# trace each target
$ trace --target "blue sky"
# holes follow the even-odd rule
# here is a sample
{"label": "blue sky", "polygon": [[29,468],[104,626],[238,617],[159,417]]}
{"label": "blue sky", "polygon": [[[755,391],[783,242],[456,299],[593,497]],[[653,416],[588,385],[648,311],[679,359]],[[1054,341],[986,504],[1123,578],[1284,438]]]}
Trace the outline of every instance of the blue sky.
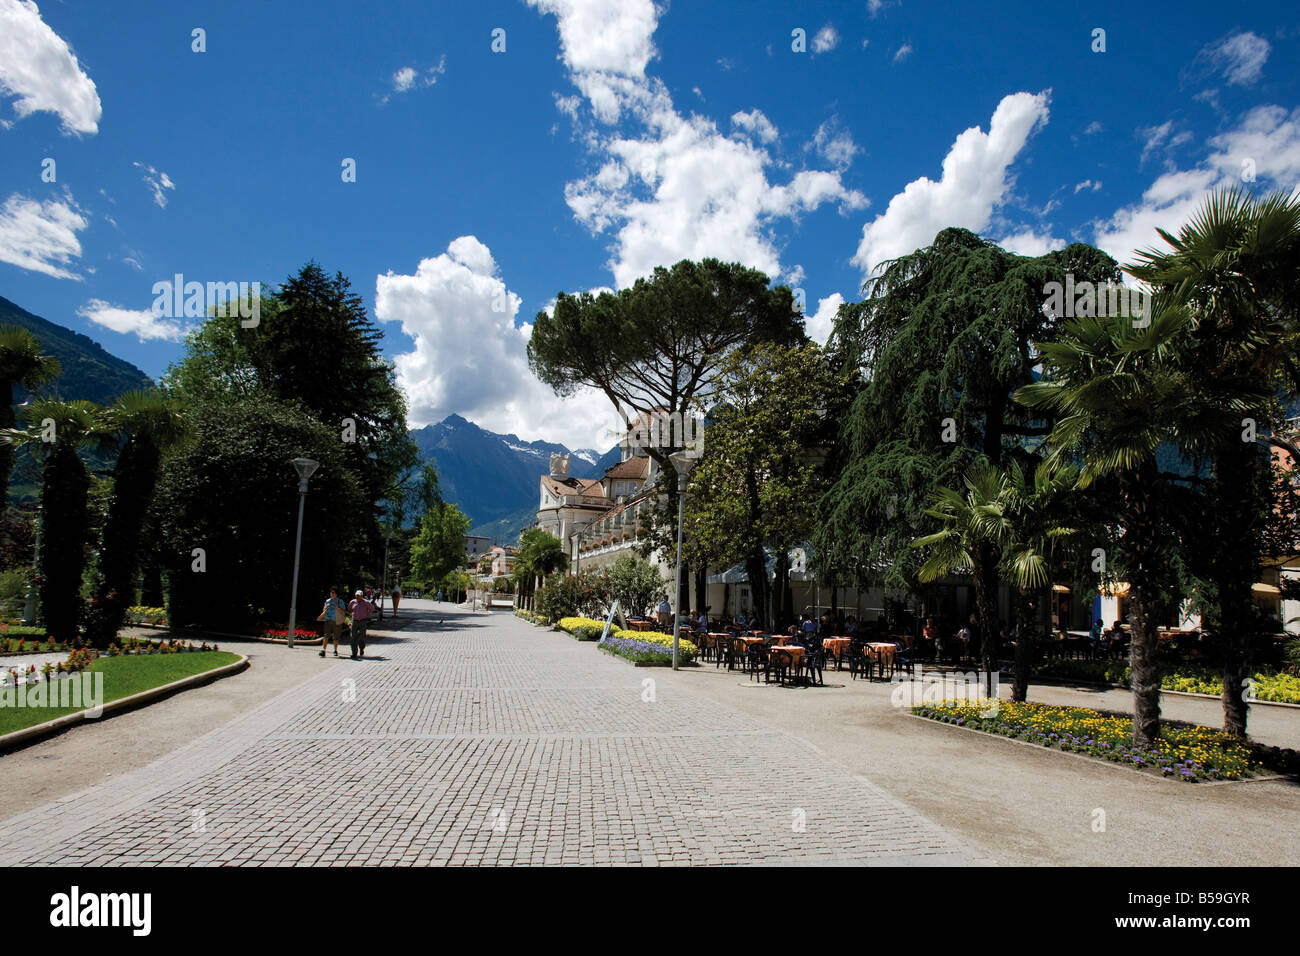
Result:
{"label": "blue sky", "polygon": [[[752,265],[805,292],[810,332],[823,339],[838,303],[854,299],[873,264],[928,242],[941,227],[961,224],[1025,254],[1087,240],[1121,259],[1181,222],[1209,188],[1253,175],[1257,188],[1295,189],[1300,181],[1300,15],[1292,4],[1071,5],[890,2],[654,4],[651,0],[481,0],[477,2],[329,2],[115,3],[0,1],[0,296],[82,332],[156,376],[180,355],[190,319],[152,315],[153,284],[180,272],[188,281],[279,281],[310,259],[347,275],[381,324],[417,425],[457,412],[491,429],[585,446],[607,447],[618,423],[604,398],[586,393],[559,402],[527,372],[523,351],[529,323],[559,292],[626,285],[658,264],[711,255]],[[343,160],[356,160],[356,182],[342,179]],[[492,51],[495,29],[504,30],[504,52]],[[194,29],[203,29],[205,52],[194,52]]]}

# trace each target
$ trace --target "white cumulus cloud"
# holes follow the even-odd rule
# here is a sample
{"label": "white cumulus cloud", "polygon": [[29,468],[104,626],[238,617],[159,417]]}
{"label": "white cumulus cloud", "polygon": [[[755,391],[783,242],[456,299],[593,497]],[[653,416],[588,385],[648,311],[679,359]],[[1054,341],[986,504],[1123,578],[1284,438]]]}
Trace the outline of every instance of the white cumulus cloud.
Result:
{"label": "white cumulus cloud", "polygon": [[1026,229],[995,241],[1006,251],[1025,256],[1040,256],[1055,250],[1063,249],[1067,243],[1062,239],[1051,237],[1049,232],[1037,232],[1032,229]]}
{"label": "white cumulus cloud", "polygon": [[609,401],[600,393],[585,388],[569,399],[560,400],[528,370],[526,348],[532,325],[514,325],[523,300],[507,286],[488,247],[473,236],[461,236],[450,243],[444,253],[421,261],[412,275],[389,273],[378,276],[374,315],[380,320],[400,322],[402,331],[414,339],[414,350],[395,357],[398,381],[408,397],[410,422],[416,427],[439,421],[454,411],[495,432],[512,433],[529,440],[543,438],[577,447],[605,447],[614,416]]}
{"label": "white cumulus cloud", "polygon": [[818,301],[818,307],[814,314],[805,317],[805,326],[808,336],[819,345],[825,345],[833,328],[834,320],[839,308],[844,304],[845,300],[841,294],[837,292]]}
{"label": "white cumulus cloud", "polygon": [[157,316],[150,310],[130,310],[99,299],[92,299],[77,310],[77,314],[96,324],[122,334],[135,334],[140,341],[154,339],[179,342],[183,339],[187,330],[182,324],[173,319]]}
{"label": "white cumulus cloud", "polygon": [[868,277],[881,262],[901,256],[929,244],[940,230],[953,225],[979,232],[989,225],[994,209],[1002,204],[1012,184],[1011,167],[1035,130],[1049,118],[1048,94],[1020,92],[1004,97],[993,114],[987,134],[975,126],[959,134],[943,161],[941,178],[937,181],[924,177],[914,180],[892,198],[886,210],[864,227],[862,239],[852,260]]}
{"label": "white cumulus cloud", "polygon": [[767,176],[777,163],[766,147],[777,138],[775,129],[758,110],[733,114],[731,124],[750,137],[726,137],[709,117],[679,114],[663,82],[645,73],[653,56],[658,10],[650,0],[528,0],[536,9],[557,15],[562,60],[597,124],[585,137],[597,170],[566,185],[566,199],[576,218],[594,233],[613,231],[610,268],[620,288],[660,266],[708,255],[743,263],[776,278],[783,272],[773,224],[831,202],[846,210],[865,207],[866,197],[842,184],[839,172],[803,171],[786,183],[772,183]]}
{"label": "white cumulus cloud", "polygon": [[828,23],[821,28],[813,37],[812,46],[813,55],[818,54],[834,49],[840,41],[840,37],[834,26]]}
{"label": "white cumulus cloud", "polygon": [[57,278],[81,279],[66,267],[81,255],[81,247],[77,233],[86,229],[90,223],[82,211],[71,199],[38,201],[13,193],[0,210],[0,261]]}
{"label": "white cumulus cloud", "polygon": [[1269,188],[1287,191],[1300,190],[1300,107],[1291,110],[1275,105],[1263,105],[1250,110],[1235,127],[1208,140],[1209,152],[1197,165],[1187,169],[1170,169],[1158,177],[1144,192],[1139,201],[1120,208],[1107,220],[1094,224],[1095,243],[1122,264],[1133,261],[1135,251],[1147,248],[1165,248],[1155,230],[1159,227],[1175,233],[1201,205],[1208,191],[1243,183],[1260,192]]}
{"label": "white cumulus cloud", "polygon": [[14,110],[19,120],[35,112],[50,112],[59,115],[64,133],[96,134],[102,114],[102,106],[94,83],[84,71],[66,41],[56,34],[42,19],[36,3],[22,0],[0,0],[0,93],[14,97]]}

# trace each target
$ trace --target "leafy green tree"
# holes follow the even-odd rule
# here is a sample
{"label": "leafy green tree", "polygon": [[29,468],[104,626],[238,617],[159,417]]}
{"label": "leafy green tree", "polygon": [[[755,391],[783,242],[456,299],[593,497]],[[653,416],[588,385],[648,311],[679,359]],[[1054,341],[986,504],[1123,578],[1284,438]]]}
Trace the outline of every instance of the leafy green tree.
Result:
{"label": "leafy green tree", "polygon": [[92,480],[79,452],[82,447],[92,445],[102,446],[109,437],[104,430],[99,406],[87,401],[63,402],[48,399],[31,402],[24,411],[31,427],[25,432],[11,429],[4,434],[10,444],[26,444],[43,463],[41,503],[42,540],[39,561],[39,593],[43,618],[50,636],[60,641],[76,640],[83,602],[81,592],[91,522],[87,504]]}
{"label": "leafy green tree", "polygon": [[313,261],[285,280],[277,290],[261,295],[258,325],[246,329],[238,316],[212,316],[187,339],[187,356],[169,371],[166,383],[188,400],[274,401],[297,404],[333,432],[349,469],[355,474],[368,505],[363,535],[351,542],[350,562],[358,568],[373,565],[382,551],[382,503],[394,493],[403,475],[418,463],[418,453],[406,429],[406,405],[390,365],[383,358],[379,347],[384,333],[368,317],[361,298],[340,272],[331,278]]}
{"label": "leafy green tree", "polygon": [[157,482],[163,452],[179,442],[185,432],[177,401],[159,392],[132,391],[123,395],[103,413],[103,428],[124,438],[113,472],[113,488],[101,536],[94,597],[87,618],[87,637],[97,647],[104,648],[114,639],[125,618],[126,609],[133,603],[136,577],[139,567],[143,531]]}
{"label": "leafy green tree", "polygon": [[1193,333],[1181,357],[1210,402],[1230,402],[1239,410],[1204,446],[1185,449],[1208,457],[1213,481],[1209,490],[1214,504],[1204,515],[1212,528],[1213,546],[1205,549],[1203,573],[1215,599],[1215,624],[1224,648],[1223,701],[1225,731],[1244,737],[1248,712],[1243,690],[1254,671],[1252,653],[1260,637],[1260,620],[1251,591],[1259,576],[1269,521],[1275,518],[1271,498],[1270,457],[1253,441],[1242,441],[1247,418],[1262,435],[1280,426],[1283,413],[1275,394],[1281,389],[1300,386],[1296,357],[1300,340],[1300,296],[1296,293],[1300,264],[1300,196],[1281,194],[1258,198],[1239,187],[1214,191],[1176,235],[1157,229],[1167,248],[1144,250],[1129,271],[1192,312]]}
{"label": "leafy green tree", "polygon": [[370,508],[334,431],[304,413],[300,407],[265,398],[256,402],[207,401],[189,405],[185,411],[193,439],[167,457],[162,466],[149,522],[156,531],[154,559],[167,575],[171,620],[178,626],[198,625],[213,629],[244,627],[260,622],[284,623],[288,618],[298,511],[298,479],[290,461],[299,456],[318,460],[305,501],[297,606],[302,620],[310,620],[331,586],[356,573],[346,560],[351,543],[360,533]]}
{"label": "leafy green tree", "polygon": [[[676,431],[697,406],[707,406],[714,390],[717,371],[731,351],[755,342],[798,343],[807,339],[789,287],[769,288],[768,276],[738,264],[705,259],[698,263],[684,260],[669,268],[658,267],[649,278],[639,279],[632,287],[600,295],[559,293],[553,314],[538,313],[528,345],[529,364],[540,379],[564,396],[583,386],[599,389],[628,421],[665,415],[672,433],[642,449],[657,463],[661,474],[675,475],[668,455],[684,447],[689,436]],[[664,517],[651,528],[651,547],[675,560],[676,478],[664,483]]]}
{"label": "leafy green tree", "polygon": [[665,592],[666,583],[657,566],[644,558],[634,555],[622,555],[608,569],[608,585],[610,597],[618,601],[625,614],[642,615],[657,603],[658,596]]}
{"label": "leafy green tree", "polygon": [[541,528],[528,528],[521,535],[515,562],[515,576],[528,589],[526,594],[531,595],[534,584],[539,581],[544,585],[546,578],[552,574],[568,568],[569,560],[561,541]]}
{"label": "leafy green tree", "polygon": [[[745,563],[757,605],[777,627],[792,617],[787,601],[788,552],[812,535],[817,501],[828,488],[819,463],[821,449],[832,439],[836,416],[828,413],[843,389],[817,345],[790,346],[759,344],[732,353],[720,364],[709,423],[705,430],[704,456],[690,476],[686,526],[690,542],[689,560],[701,566]],[[769,603],[765,546],[777,554],[776,590]]]}
{"label": "leafy green tree", "polygon": [[[1005,475],[985,459],[979,459],[968,469],[964,479],[964,491],[940,485],[932,494],[932,503],[924,514],[940,522],[940,531],[916,539],[912,546],[927,549],[926,558],[916,574],[920,582],[931,582],[959,570],[972,571],[977,613],[981,632],[982,669],[990,682],[995,664],[996,606],[996,591],[986,586],[991,577],[996,582],[996,566],[990,569],[984,562],[1001,559],[1000,540],[985,520],[986,510],[996,505],[1004,487]],[[1021,633],[1023,639],[1026,622],[1021,621]]]}
{"label": "leafy green tree", "polygon": [[[818,554],[855,556],[857,584],[882,584],[890,590],[914,590],[920,557],[910,541],[927,522],[926,512],[938,487],[956,487],[972,463],[981,456],[995,466],[1017,459],[1032,471],[1033,443],[1052,429],[1042,410],[1030,410],[1012,400],[1013,391],[1034,381],[1038,345],[1058,338],[1060,319],[1045,308],[1048,283],[1119,281],[1117,263],[1098,250],[1080,243],[1036,258],[1014,255],[962,228],[942,230],[929,246],[888,263],[865,287],[866,300],[841,307],[828,348],[845,369],[859,373],[862,384],[847,414],[830,466],[836,480],[822,500],[816,543]],[[982,589],[995,591],[999,556],[989,549],[978,563]]]}
{"label": "leafy green tree", "polygon": [[[30,392],[50,382],[60,374],[60,363],[44,354],[41,345],[32,334],[25,329],[14,326],[2,326],[0,330],[0,430],[14,429],[16,422],[13,403],[15,386],[20,387]],[[0,442],[0,508],[7,502],[10,477],[13,466],[14,445]]]}
{"label": "leafy green tree", "polygon": [[455,505],[441,502],[422,517],[419,533],[412,541],[410,550],[411,574],[428,581],[441,580],[464,565],[466,558],[466,546],[465,537],[470,527],[470,520]]}

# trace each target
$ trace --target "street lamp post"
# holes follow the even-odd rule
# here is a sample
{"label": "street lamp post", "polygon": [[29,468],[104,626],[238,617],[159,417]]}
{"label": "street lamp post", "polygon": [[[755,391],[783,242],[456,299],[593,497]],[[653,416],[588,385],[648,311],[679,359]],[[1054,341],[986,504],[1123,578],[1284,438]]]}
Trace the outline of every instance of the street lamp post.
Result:
{"label": "street lamp post", "polygon": [[287,645],[292,649],[294,644],[296,621],[296,601],[300,562],[300,555],[305,498],[308,490],[309,478],[319,466],[319,462],[303,457],[291,460],[299,476],[299,500],[290,611]]}
{"label": "street lamp post", "polygon": [[678,513],[676,575],[676,600],[673,615],[673,647],[672,668],[676,671],[679,667],[680,622],[682,594],[682,559],[684,508],[684,501],[689,473],[696,463],[696,454],[688,449],[673,453],[669,457],[678,475]]}
{"label": "street lamp post", "polygon": [[383,570],[381,579],[380,592],[379,612],[378,616],[379,620],[384,620],[384,600],[386,588],[389,549],[391,538],[391,534],[387,533],[385,539],[385,552]]}

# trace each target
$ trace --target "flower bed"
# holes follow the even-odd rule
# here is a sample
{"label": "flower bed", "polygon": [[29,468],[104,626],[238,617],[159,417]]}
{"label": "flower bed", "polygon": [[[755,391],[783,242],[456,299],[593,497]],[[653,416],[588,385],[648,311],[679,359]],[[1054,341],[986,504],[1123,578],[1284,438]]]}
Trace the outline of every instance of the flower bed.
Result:
{"label": "flower bed", "polygon": [[532,623],[540,623],[541,619],[540,616],[526,609],[519,608],[515,610],[515,616]]}
{"label": "flower bed", "polygon": [[[289,636],[288,627],[281,629],[268,629],[261,631],[259,637],[283,640],[287,640]],[[321,636],[314,630],[305,630],[295,626],[294,631],[295,640],[312,640],[317,639]]]}
{"label": "flower bed", "polygon": [[154,641],[129,638],[120,645],[113,643],[108,646],[105,656],[111,657],[129,655],[167,654],[197,652],[220,651],[217,644],[209,646],[205,640],[197,647],[191,642],[183,642],[177,639],[166,641]]}
{"label": "flower bed", "polygon": [[68,644],[49,640],[44,634],[43,629],[32,628],[28,630],[38,631],[37,635],[14,637],[0,637],[0,655],[7,654],[18,655],[36,653],[44,653],[63,652],[70,649]]}
{"label": "flower bed", "polygon": [[132,625],[144,625],[163,626],[167,625],[165,608],[161,607],[132,606],[127,609],[126,622]]}
{"label": "flower bed", "polygon": [[599,640],[604,630],[605,625],[603,621],[582,617],[564,617],[558,623],[557,627],[582,641],[594,641]]}
{"label": "flower bed", "polygon": [[[1053,661],[1038,668],[1035,673],[1041,677],[1107,683],[1128,687],[1131,683],[1131,672],[1127,662],[1110,660],[1066,660]],[[1223,690],[1221,672],[1205,667],[1182,665],[1161,676],[1161,688],[1165,690],[1221,696]],[[1265,667],[1254,674],[1253,696],[1256,700],[1300,704],[1300,677]]]}
{"label": "flower bed", "polygon": [[1203,780],[1230,780],[1270,773],[1300,773],[1300,755],[1296,751],[1262,746],[1207,727],[1169,722],[1162,723],[1160,737],[1153,749],[1134,748],[1131,741],[1131,716],[1108,714],[1084,708],[998,701],[996,712],[990,714],[992,701],[949,701],[912,707],[914,715],[1029,742],[1064,751],[1080,753],[1187,782]]}
{"label": "flower bed", "polygon": [[[602,649],[639,663],[672,663],[672,637],[651,632],[638,632],[621,629],[614,629],[609,636],[599,645]],[[679,661],[688,663],[695,660],[698,654],[698,647],[689,641],[681,641],[679,645]]]}

